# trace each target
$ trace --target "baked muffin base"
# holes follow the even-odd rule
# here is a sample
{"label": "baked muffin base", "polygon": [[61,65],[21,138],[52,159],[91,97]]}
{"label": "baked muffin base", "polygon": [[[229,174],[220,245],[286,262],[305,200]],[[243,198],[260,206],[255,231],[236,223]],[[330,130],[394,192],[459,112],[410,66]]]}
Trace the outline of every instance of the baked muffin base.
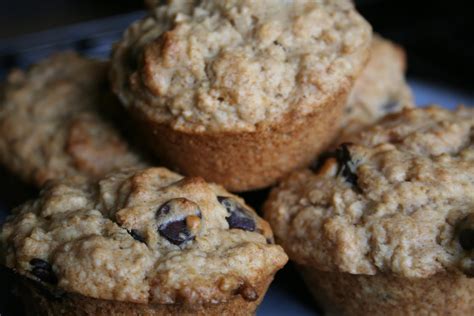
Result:
{"label": "baked muffin base", "polygon": [[138,124],[142,128],[152,148],[165,166],[170,167],[188,176],[200,176],[211,182],[220,184],[230,191],[239,192],[260,189],[272,185],[280,178],[294,169],[307,166],[326,146],[330,144],[338,133],[340,121],[345,105],[348,92],[350,87],[343,87],[333,97],[310,114],[302,116],[294,115],[289,115],[277,124],[266,126],[259,126],[255,132],[221,132],[193,133],[175,130],[168,125],[155,122],[136,109]]}
{"label": "baked muffin base", "polygon": [[255,288],[258,294],[258,299],[253,301],[247,301],[240,295],[236,295],[228,302],[216,304],[198,304],[194,305],[176,304],[150,304],[150,305],[98,299],[83,296],[78,294],[66,293],[55,295],[41,285],[31,280],[23,278],[19,284],[19,293],[26,309],[26,314],[31,316],[36,315],[44,316],[48,315],[60,315],[85,316],[83,315],[112,316],[118,315],[125,316],[132,315],[136,316],[141,315],[151,316],[174,315],[254,315],[257,308],[261,302],[273,278],[273,276],[257,284]]}
{"label": "baked muffin base", "polygon": [[471,279],[460,273],[440,273],[427,278],[412,279],[397,277],[389,274],[365,275],[355,275],[347,273],[322,271],[305,267],[299,268],[309,289],[318,302],[324,309],[327,315],[467,315],[472,314],[474,307],[474,279]]}

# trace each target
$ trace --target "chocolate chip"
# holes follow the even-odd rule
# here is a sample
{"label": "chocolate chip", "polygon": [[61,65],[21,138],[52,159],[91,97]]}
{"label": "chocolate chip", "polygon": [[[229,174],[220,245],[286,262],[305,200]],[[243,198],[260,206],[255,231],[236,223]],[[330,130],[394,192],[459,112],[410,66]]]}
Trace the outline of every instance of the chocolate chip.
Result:
{"label": "chocolate chip", "polygon": [[458,235],[458,239],[461,246],[464,250],[469,251],[474,250],[474,214],[469,214],[460,221],[457,226]]}
{"label": "chocolate chip", "polygon": [[175,245],[180,245],[185,242],[194,239],[194,236],[187,229],[186,220],[182,220],[180,221],[171,222],[166,225],[161,225],[159,229],[160,234],[164,237],[170,242]]}
{"label": "chocolate chip", "polygon": [[51,265],[46,261],[38,258],[34,258],[30,260],[30,265],[31,265],[36,268],[47,269],[51,269]]}
{"label": "chocolate chip", "polygon": [[171,243],[175,245],[180,246],[187,242],[195,239],[196,234],[200,227],[200,220],[202,217],[198,204],[184,198],[177,198],[169,201],[164,204],[158,209],[156,217],[158,224],[158,230],[159,234]]}
{"label": "chocolate chip", "polygon": [[331,158],[335,158],[338,164],[338,170],[337,174],[342,176],[345,180],[347,182],[354,186],[356,190],[360,191],[360,188],[358,186],[358,177],[354,170],[352,158],[349,149],[350,143],[344,143],[339,146],[335,151],[322,153],[317,160],[317,161],[310,166],[310,169],[315,172],[319,171],[326,161]]}
{"label": "chocolate chip", "polygon": [[239,203],[232,198],[228,197],[219,196],[217,198],[220,203],[226,208],[230,215],[226,217],[230,229],[241,229],[247,231],[252,231],[252,232],[256,230],[256,224],[253,218],[249,213],[248,210]]}
{"label": "chocolate chip", "polygon": [[48,262],[38,258],[34,258],[30,261],[30,265],[33,267],[31,272],[35,276],[42,281],[51,284],[57,284],[58,281],[56,276],[53,270],[51,265]]}
{"label": "chocolate chip", "polygon": [[357,184],[358,179],[357,175],[352,170],[351,164],[353,163],[350,152],[348,148],[349,144],[343,144],[335,151],[335,157],[339,165],[338,174],[342,174],[346,181],[356,187],[357,187],[358,183]]}
{"label": "chocolate chip", "polygon": [[474,229],[465,229],[461,231],[460,230],[459,239],[460,244],[464,250],[470,251],[474,249]]}
{"label": "chocolate chip", "polygon": [[135,229],[133,229],[129,231],[129,234],[136,240],[142,243],[145,243],[145,238],[141,235],[139,231]]}

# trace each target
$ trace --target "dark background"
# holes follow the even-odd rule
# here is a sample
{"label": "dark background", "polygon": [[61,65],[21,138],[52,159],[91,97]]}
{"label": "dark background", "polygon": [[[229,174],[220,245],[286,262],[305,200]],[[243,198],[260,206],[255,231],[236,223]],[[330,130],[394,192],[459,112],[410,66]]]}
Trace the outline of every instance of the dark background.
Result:
{"label": "dark background", "polygon": [[142,0],[0,0],[0,39],[28,33],[35,32],[51,28],[79,22],[128,12],[143,9],[144,5]]}
{"label": "dark background", "polygon": [[[426,0],[356,0],[357,8],[372,24],[377,32],[403,45],[407,51],[409,58],[409,75],[466,89],[470,92],[474,86],[472,78],[474,71],[474,11],[471,0],[432,1]],[[4,43],[12,37],[80,22],[142,10],[144,6],[142,0],[107,0],[103,1],[85,0],[15,0],[0,0],[0,42]],[[9,68],[16,65],[12,52],[0,49],[0,67]]]}

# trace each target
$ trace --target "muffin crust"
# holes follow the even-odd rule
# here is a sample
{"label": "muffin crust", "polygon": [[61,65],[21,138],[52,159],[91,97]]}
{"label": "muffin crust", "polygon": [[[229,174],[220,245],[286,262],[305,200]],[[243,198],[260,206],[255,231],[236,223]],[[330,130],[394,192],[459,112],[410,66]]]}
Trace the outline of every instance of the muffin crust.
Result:
{"label": "muffin crust", "polygon": [[258,301],[275,273],[286,263],[287,258],[281,247],[272,244],[272,233],[268,224],[257,216],[241,199],[227,192],[219,186],[205,183],[201,178],[185,178],[162,168],[117,173],[104,179],[97,184],[90,184],[77,180],[53,182],[43,190],[39,199],[26,203],[15,210],[1,230],[2,259],[5,265],[18,273],[49,287],[85,297],[141,304],[174,304],[192,306],[230,302],[238,295],[248,302]]}
{"label": "muffin crust", "polygon": [[0,161],[27,182],[40,186],[47,180],[69,176],[81,176],[96,179],[115,169],[134,166],[144,166],[146,163],[144,158],[129,147],[121,134],[111,122],[118,107],[116,98],[108,91],[107,73],[109,68],[107,62],[86,59],[70,52],[53,55],[25,72],[16,69],[9,76],[0,93]]}
{"label": "muffin crust", "polygon": [[371,35],[371,28],[354,9],[351,1],[295,1],[273,0],[257,1],[241,0],[168,1],[168,5],[157,8],[152,15],[132,25],[114,50],[112,76],[114,89],[126,106],[136,108],[157,122],[169,124],[173,129],[187,132],[222,131],[255,131],[259,125],[267,125],[280,121],[288,113],[296,111],[301,115],[313,112],[335,94],[344,86],[350,86],[366,61]]}
{"label": "muffin crust", "polygon": [[470,276],[474,271],[473,248],[468,241],[473,239],[474,225],[473,217],[474,205],[473,193],[474,187],[474,148],[473,144],[474,112],[468,108],[460,108],[453,112],[435,106],[424,109],[409,109],[386,117],[373,127],[368,129],[355,138],[355,144],[344,144],[333,153],[323,155],[313,171],[308,170],[296,172],[283,182],[273,191],[265,208],[265,215],[273,227],[277,238],[293,260],[300,264],[317,270],[369,275],[384,273],[407,278],[427,278],[436,274],[454,271]]}
{"label": "muffin crust", "polygon": [[358,131],[372,124],[377,120],[389,113],[397,112],[404,108],[413,107],[414,103],[411,91],[405,78],[406,62],[406,58],[405,53],[402,48],[391,42],[379,36],[374,36],[371,47],[371,51],[369,60],[363,71],[356,81],[349,97],[342,123],[342,134],[339,138],[340,142],[346,141]]}
{"label": "muffin crust", "polygon": [[413,315],[469,315],[474,308],[474,300],[472,294],[474,290],[474,281],[461,273],[440,273],[427,278],[417,278],[409,279],[388,274],[366,275],[356,275],[347,273],[319,271],[314,269],[302,268],[301,270],[305,280],[311,292],[324,307],[325,315]]}

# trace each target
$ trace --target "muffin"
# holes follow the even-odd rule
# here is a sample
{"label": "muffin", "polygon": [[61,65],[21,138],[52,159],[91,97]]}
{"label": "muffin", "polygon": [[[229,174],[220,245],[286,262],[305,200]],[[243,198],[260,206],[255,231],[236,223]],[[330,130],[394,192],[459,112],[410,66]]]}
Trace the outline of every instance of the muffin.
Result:
{"label": "muffin", "polygon": [[414,103],[411,91],[405,79],[406,61],[406,55],[402,48],[391,42],[379,36],[374,36],[371,47],[371,52],[369,60],[366,66],[360,76],[356,81],[348,100],[343,118],[341,135],[338,140],[339,142],[349,140],[352,135],[372,124],[377,120],[389,113],[397,112],[407,107],[413,107]]}
{"label": "muffin", "polygon": [[136,166],[146,166],[145,159],[127,144],[124,138],[110,121],[117,121],[117,100],[109,90],[108,77],[108,63],[84,58],[71,52],[57,54],[42,61],[27,71],[16,70],[10,73],[0,93],[0,162],[25,181],[39,186],[50,179],[72,176],[82,176],[93,179],[99,179],[115,169]]}
{"label": "muffin", "polygon": [[349,91],[368,58],[371,36],[371,27],[355,10],[351,1],[297,1],[275,0],[256,1],[242,0],[203,0],[199,1],[169,1],[167,5],[156,8],[151,15],[131,25],[113,51],[111,76],[114,90],[146,136],[150,145],[166,165],[191,176],[201,176],[210,181],[219,183],[233,191],[244,191],[266,187],[291,170],[308,164],[319,151],[332,141],[338,130],[339,122]]}
{"label": "muffin", "polygon": [[273,244],[272,232],[267,222],[263,220],[238,197],[227,192],[220,186],[207,183],[201,178],[186,178],[161,167],[141,170],[117,172],[96,183],[90,183],[74,178],[52,181],[43,189],[38,199],[26,203],[14,210],[0,231],[1,257],[4,264],[21,276],[21,293],[32,315],[220,315],[224,314],[247,315],[254,313],[274,275],[288,260],[281,247]]}
{"label": "muffin", "polygon": [[265,205],[265,216],[273,227],[276,238],[299,268],[310,290],[327,311],[339,315],[469,315],[474,309],[474,249],[474,109],[461,108],[452,112],[435,106],[424,109],[407,109],[384,118],[379,123],[360,134],[356,144],[343,144],[335,152],[324,155],[315,169],[295,172],[274,189]]}

